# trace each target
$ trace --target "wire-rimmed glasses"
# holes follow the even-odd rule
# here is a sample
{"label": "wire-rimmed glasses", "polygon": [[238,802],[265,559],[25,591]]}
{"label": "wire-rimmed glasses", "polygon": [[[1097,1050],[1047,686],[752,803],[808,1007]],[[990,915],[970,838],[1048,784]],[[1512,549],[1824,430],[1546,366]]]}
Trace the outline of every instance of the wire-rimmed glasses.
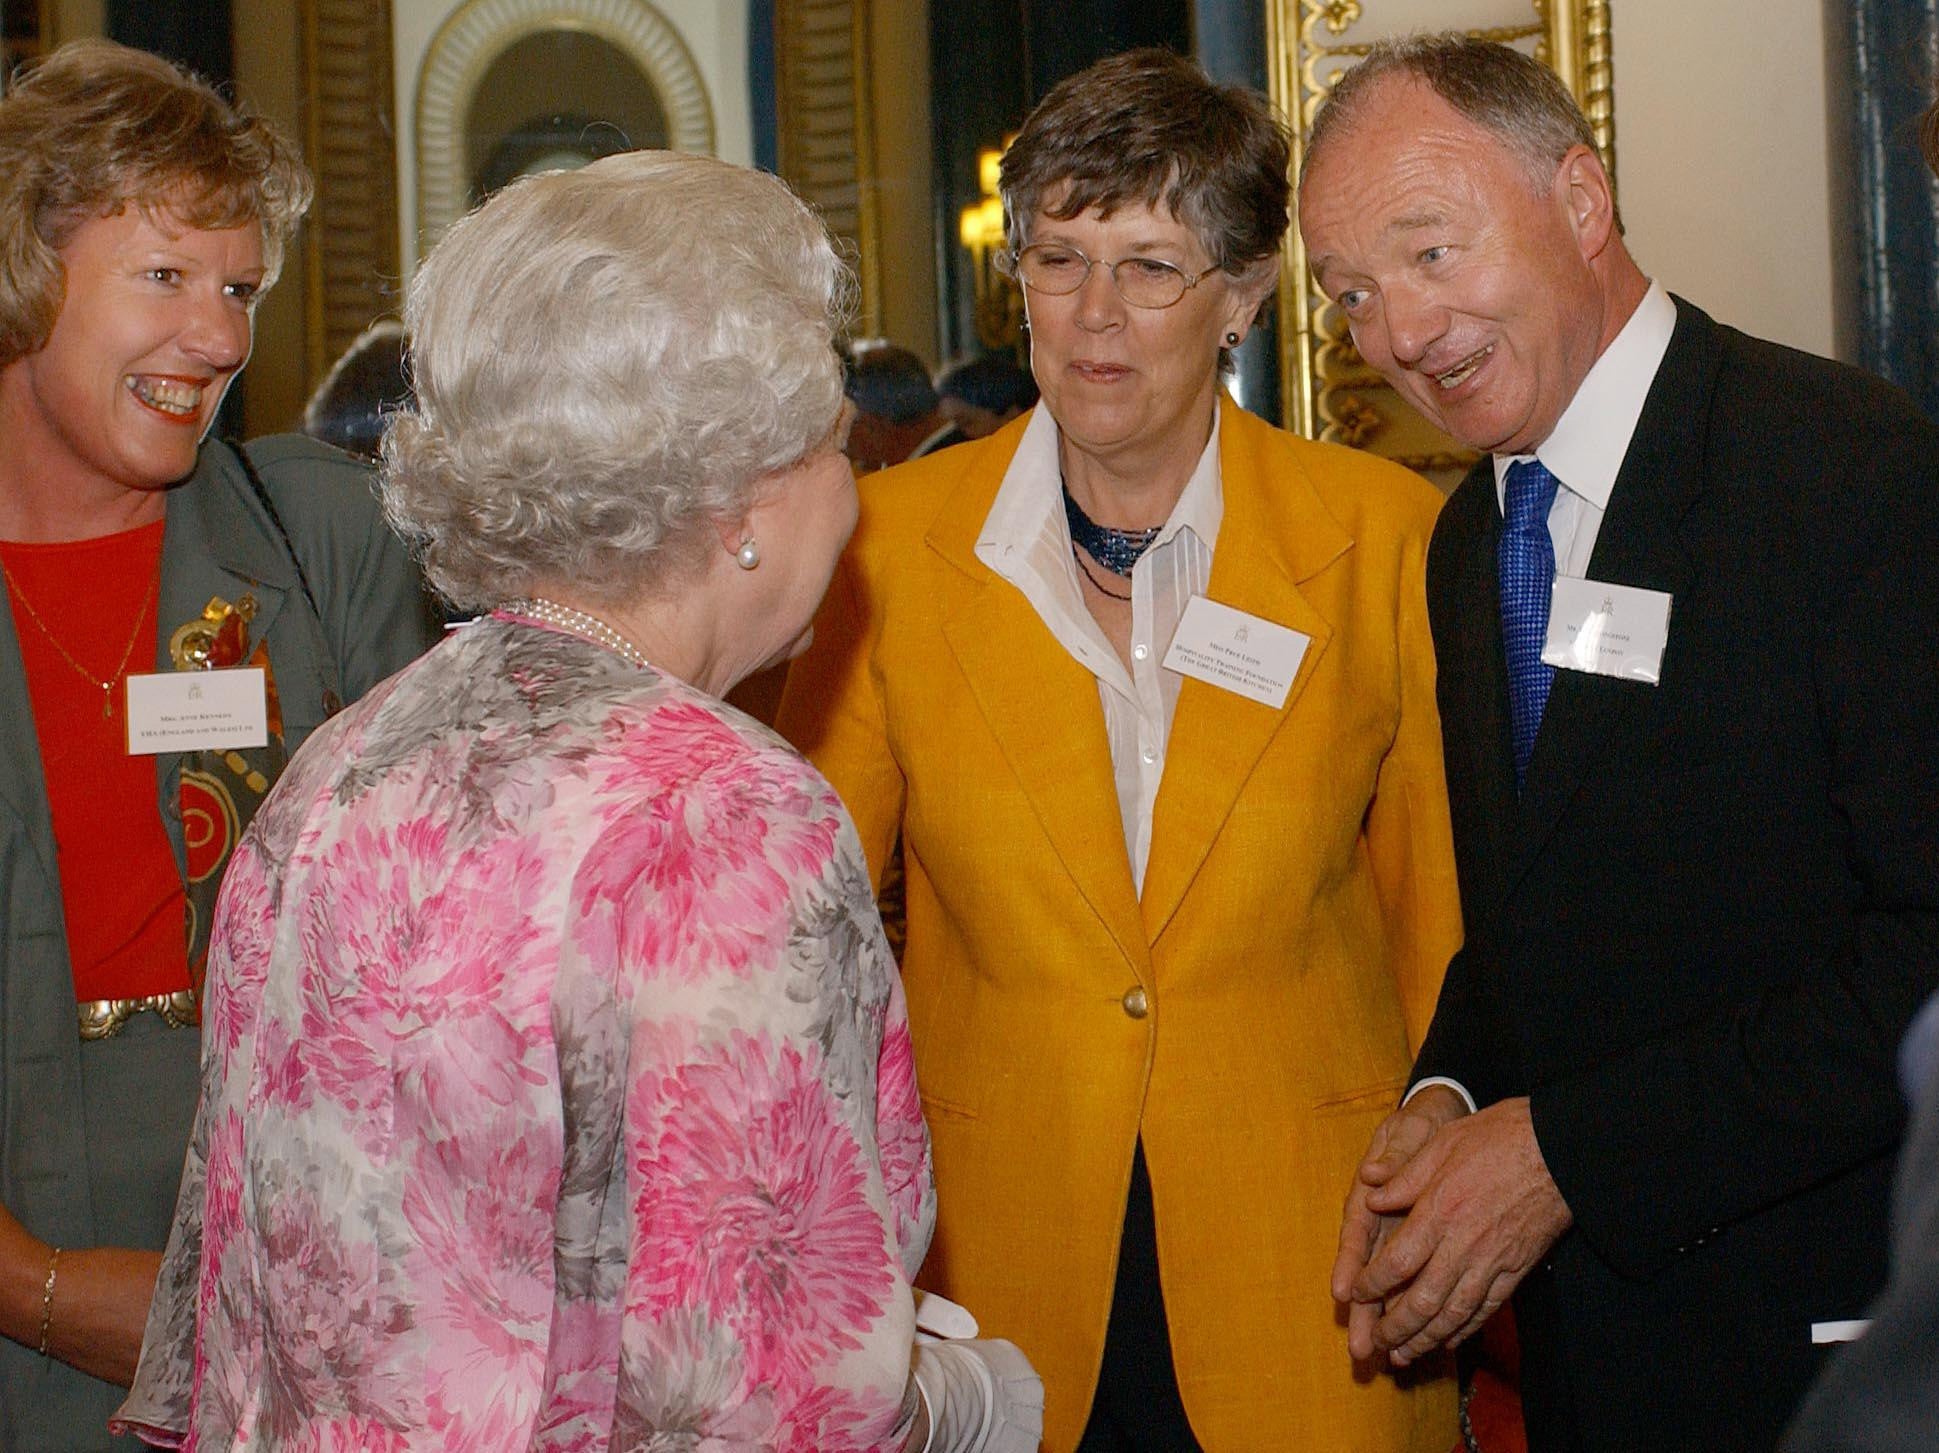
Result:
{"label": "wire-rimmed glasses", "polygon": [[1070,295],[1084,284],[1095,265],[1105,265],[1121,298],[1129,305],[1146,309],[1163,309],[1173,306],[1192,288],[1218,268],[1213,266],[1192,274],[1161,258],[1133,256],[1108,263],[1091,259],[1076,247],[1063,243],[1034,243],[1014,252],[1007,251],[997,254],[997,269],[1035,291],[1054,296]]}

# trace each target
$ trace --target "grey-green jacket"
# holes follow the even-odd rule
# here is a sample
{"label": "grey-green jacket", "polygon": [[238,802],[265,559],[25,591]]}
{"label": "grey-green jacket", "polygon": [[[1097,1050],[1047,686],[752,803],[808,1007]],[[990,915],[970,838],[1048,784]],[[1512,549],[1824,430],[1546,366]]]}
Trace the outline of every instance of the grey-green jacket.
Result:
{"label": "grey-green jacket", "polygon": [[[195,473],[167,496],[154,670],[171,670],[167,637],[217,594],[232,602],[248,590],[259,603],[250,638],[267,644],[291,755],[325,716],[412,660],[434,642],[438,630],[409,554],[380,518],[368,467],[302,436],[277,436],[246,446],[276,513],[264,509],[230,445],[206,442]],[[98,1245],[81,1100],[81,1055],[53,837],[35,729],[9,602],[0,590],[0,1202],[38,1237],[68,1248]],[[0,1453],[48,1453],[140,1446],[107,1436],[105,1423],[122,1391],[0,1338]],[[157,757],[157,802],[180,868],[185,858],[179,807],[180,754]],[[313,611],[290,557],[293,548],[316,604]],[[147,1249],[162,1250],[168,1227],[164,1219]],[[193,1031],[181,1030],[183,1052],[194,1053]],[[179,1173],[182,1145],[163,1160]]]}

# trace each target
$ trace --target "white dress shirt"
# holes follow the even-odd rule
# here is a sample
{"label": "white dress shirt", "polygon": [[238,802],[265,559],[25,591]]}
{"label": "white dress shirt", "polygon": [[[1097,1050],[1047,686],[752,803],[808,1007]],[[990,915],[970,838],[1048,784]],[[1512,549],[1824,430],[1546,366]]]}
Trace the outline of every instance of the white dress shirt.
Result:
{"label": "white dress shirt", "polygon": [[[1493,456],[1498,503],[1505,517],[1506,472],[1510,465],[1530,458],[1539,459],[1559,483],[1548,521],[1558,575],[1584,578],[1614,486],[1648,393],[1667,350],[1676,319],[1675,305],[1661,286],[1653,281],[1634,313],[1591,368],[1551,433],[1531,454]],[[1408,1100],[1435,1083],[1449,1086],[1474,1110],[1474,1099],[1463,1084],[1445,1077],[1427,1077],[1409,1089]]]}
{"label": "white dress shirt", "polygon": [[[1058,428],[1041,403],[1034,410],[974,547],[978,559],[1024,594],[1059,644],[1097,679],[1123,832],[1135,884],[1141,890],[1150,849],[1152,818],[1182,677],[1160,666],[1189,599],[1206,591],[1224,503],[1218,465],[1219,426],[1215,412],[1211,435],[1192,474],[1156,540],[1138,560],[1128,583],[1132,602],[1131,663],[1129,671],[1085,605],[1063,503]],[[1117,590],[1120,578],[1102,572],[1104,583]]]}
{"label": "white dress shirt", "polygon": [[1531,454],[1493,456],[1498,500],[1505,517],[1506,472],[1513,463],[1538,458],[1560,484],[1548,518],[1558,575],[1584,577],[1614,485],[1648,393],[1667,350],[1676,319],[1675,305],[1661,285],[1652,282],[1642,302],[1591,368],[1549,436]]}

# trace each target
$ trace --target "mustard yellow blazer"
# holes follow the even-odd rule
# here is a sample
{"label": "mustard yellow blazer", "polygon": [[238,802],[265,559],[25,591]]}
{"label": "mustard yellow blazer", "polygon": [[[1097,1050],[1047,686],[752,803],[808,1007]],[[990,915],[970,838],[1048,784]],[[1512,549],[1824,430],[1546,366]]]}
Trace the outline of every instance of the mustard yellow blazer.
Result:
{"label": "mustard yellow blazer", "polygon": [[1445,1453],[1455,1438],[1453,1387],[1447,1377],[1356,1379],[1328,1286],[1345,1188],[1375,1126],[1395,1105],[1461,933],[1422,575],[1438,494],[1415,475],[1366,455],[1300,440],[1226,405],[1220,452],[1224,500],[1208,595],[1311,637],[1289,697],[1278,710],[1189,678],[1183,682],[1159,793],[1142,898],[1127,862],[1096,680],[1058,644],[1023,595],[977,560],[973,549],[1024,424],[869,479],[859,529],[784,696],[779,725],[831,779],[851,810],[877,878],[899,832],[907,871],[906,985],[924,1108],[933,1139],[941,1217],[922,1283],[968,1306],[988,1334],[1018,1342],[1044,1377],[1048,1453],[1068,1453],[1084,1428],[1099,1372],[1134,1146],[1142,1134],[1152,1184],[1161,1274],[1182,1398],[1206,1453]]}

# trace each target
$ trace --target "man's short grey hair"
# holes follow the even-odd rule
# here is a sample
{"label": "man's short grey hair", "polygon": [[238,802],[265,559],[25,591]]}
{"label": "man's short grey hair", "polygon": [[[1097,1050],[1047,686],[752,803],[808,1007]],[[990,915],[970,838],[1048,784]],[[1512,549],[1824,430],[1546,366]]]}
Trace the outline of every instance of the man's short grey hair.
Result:
{"label": "man's short grey hair", "polygon": [[1397,77],[1418,80],[1465,118],[1495,134],[1521,161],[1537,191],[1547,191],[1565,154],[1578,145],[1597,150],[1593,130],[1569,91],[1551,70],[1513,47],[1452,32],[1403,36],[1376,42],[1362,61],[1338,76],[1314,118],[1301,166],[1301,179],[1333,135],[1356,125],[1366,97],[1386,80]]}
{"label": "man's short grey hair", "polygon": [[699,554],[711,522],[735,519],[755,501],[764,479],[802,460],[831,432],[842,404],[841,372],[834,348],[854,287],[818,218],[775,177],[705,157],[644,150],[514,182],[452,227],[417,272],[406,306],[416,407],[395,417],[385,437],[382,494],[390,520],[417,548],[431,583],[459,607],[478,609],[527,593],[536,581],[567,582],[588,600],[612,605],[677,581]]}

